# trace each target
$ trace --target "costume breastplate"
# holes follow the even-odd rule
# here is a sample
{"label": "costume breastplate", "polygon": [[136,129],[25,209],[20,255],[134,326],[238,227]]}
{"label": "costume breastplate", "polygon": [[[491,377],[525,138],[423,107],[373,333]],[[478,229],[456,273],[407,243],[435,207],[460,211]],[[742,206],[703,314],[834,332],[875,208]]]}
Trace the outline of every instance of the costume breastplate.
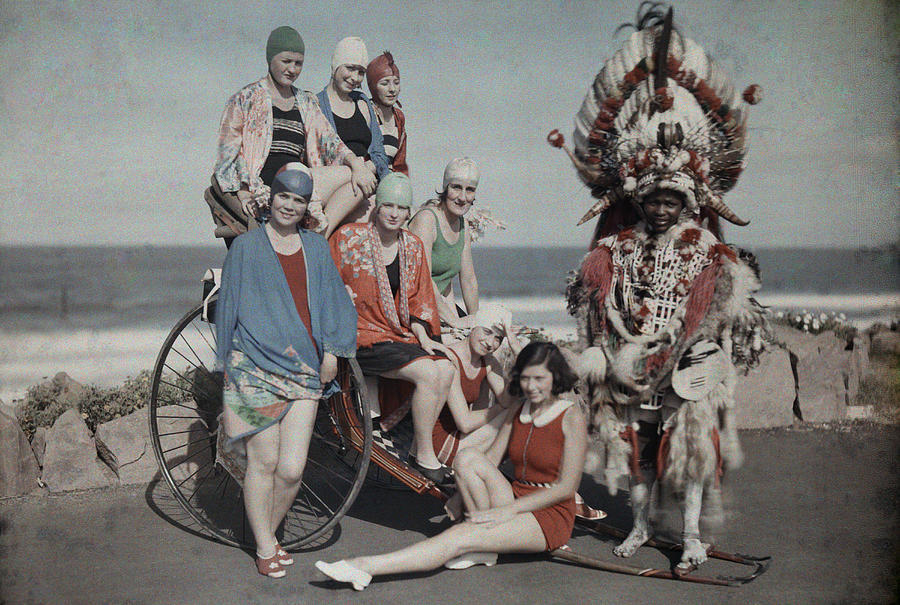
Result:
{"label": "costume breastplate", "polygon": [[612,249],[614,272],[612,290],[615,294],[615,301],[632,333],[653,335],[666,326],[674,313],[682,304],[690,291],[692,283],[710,261],[707,253],[692,246],[676,246],[677,237],[651,237],[643,236],[617,243]]}

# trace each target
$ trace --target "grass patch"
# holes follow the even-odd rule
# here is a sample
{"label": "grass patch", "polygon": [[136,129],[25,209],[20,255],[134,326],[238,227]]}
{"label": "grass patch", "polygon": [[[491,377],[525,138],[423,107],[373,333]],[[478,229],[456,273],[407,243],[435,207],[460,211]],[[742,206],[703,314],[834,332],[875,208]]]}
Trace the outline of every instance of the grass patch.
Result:
{"label": "grass patch", "polygon": [[870,356],[871,372],[860,381],[859,391],[855,403],[857,405],[872,405],[878,418],[893,424],[900,424],[900,354],[878,354]]}

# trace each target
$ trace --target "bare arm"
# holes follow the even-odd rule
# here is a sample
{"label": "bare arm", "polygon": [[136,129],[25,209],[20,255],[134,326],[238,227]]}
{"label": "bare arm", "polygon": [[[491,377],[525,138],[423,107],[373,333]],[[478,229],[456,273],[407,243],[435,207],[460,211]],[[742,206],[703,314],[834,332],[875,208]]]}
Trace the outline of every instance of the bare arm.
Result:
{"label": "bare arm", "polygon": [[488,359],[488,366],[487,373],[485,378],[491,391],[494,395],[497,402],[503,407],[507,407],[510,402],[504,398],[505,388],[505,381],[502,370],[498,361],[492,355]]}
{"label": "bare arm", "polygon": [[474,410],[470,409],[461,388],[459,374],[460,370],[456,369],[447,402],[448,407],[459,430],[463,433],[469,433],[483,426],[505,409],[498,406]]}
{"label": "bare arm", "polygon": [[424,326],[417,321],[413,321],[410,328],[416,338],[419,342],[421,347],[426,350],[429,354],[433,354],[437,351],[443,352],[449,356],[449,353],[447,347],[441,343],[430,338]]}
{"label": "bare arm", "polygon": [[479,295],[477,278],[474,267],[471,250],[471,241],[468,228],[465,232],[465,241],[461,257],[461,270],[459,276],[462,296],[465,303],[467,315],[472,315],[478,311],[479,303]]}
{"label": "bare arm", "polygon": [[[432,248],[436,239],[436,231],[439,227],[433,213],[428,211],[419,211],[409,223],[409,230],[421,239],[424,245],[426,259],[429,275],[432,275]],[[441,320],[453,327],[467,327],[459,321],[456,313],[446,302],[443,296],[432,279],[432,284],[439,316]]]}

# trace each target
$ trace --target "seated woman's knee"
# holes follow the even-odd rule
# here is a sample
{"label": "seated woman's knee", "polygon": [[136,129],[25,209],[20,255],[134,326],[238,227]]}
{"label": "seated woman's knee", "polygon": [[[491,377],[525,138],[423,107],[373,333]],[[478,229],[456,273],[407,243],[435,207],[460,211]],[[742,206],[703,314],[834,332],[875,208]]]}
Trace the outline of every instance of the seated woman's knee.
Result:
{"label": "seated woman's knee", "polygon": [[463,474],[472,472],[482,464],[484,460],[484,454],[475,448],[464,448],[459,451],[455,457],[452,465],[454,470],[459,473]]}

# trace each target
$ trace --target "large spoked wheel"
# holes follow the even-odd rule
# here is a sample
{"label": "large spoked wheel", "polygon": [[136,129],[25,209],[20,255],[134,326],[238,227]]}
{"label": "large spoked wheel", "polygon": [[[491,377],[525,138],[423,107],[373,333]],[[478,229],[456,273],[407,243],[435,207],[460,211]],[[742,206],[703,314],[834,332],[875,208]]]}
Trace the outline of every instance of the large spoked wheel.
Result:
{"label": "large spoked wheel", "polygon": [[[222,409],[222,374],[213,372],[216,346],[214,325],[203,320],[203,307],[198,306],[183,317],[170,332],[159,354],[154,368],[149,409],[150,432],[161,473],[176,499],[199,526],[202,534],[234,546],[253,547],[254,540],[244,513],[239,467],[235,470],[234,455],[223,455],[224,436],[219,420]],[[365,480],[372,444],[372,426],[368,403],[365,399],[361,371],[354,360],[340,360],[338,378],[341,390],[326,400],[320,401],[302,485],[278,535],[283,548],[294,548],[326,538],[353,503]],[[336,459],[352,460],[352,464],[338,463]]]}

